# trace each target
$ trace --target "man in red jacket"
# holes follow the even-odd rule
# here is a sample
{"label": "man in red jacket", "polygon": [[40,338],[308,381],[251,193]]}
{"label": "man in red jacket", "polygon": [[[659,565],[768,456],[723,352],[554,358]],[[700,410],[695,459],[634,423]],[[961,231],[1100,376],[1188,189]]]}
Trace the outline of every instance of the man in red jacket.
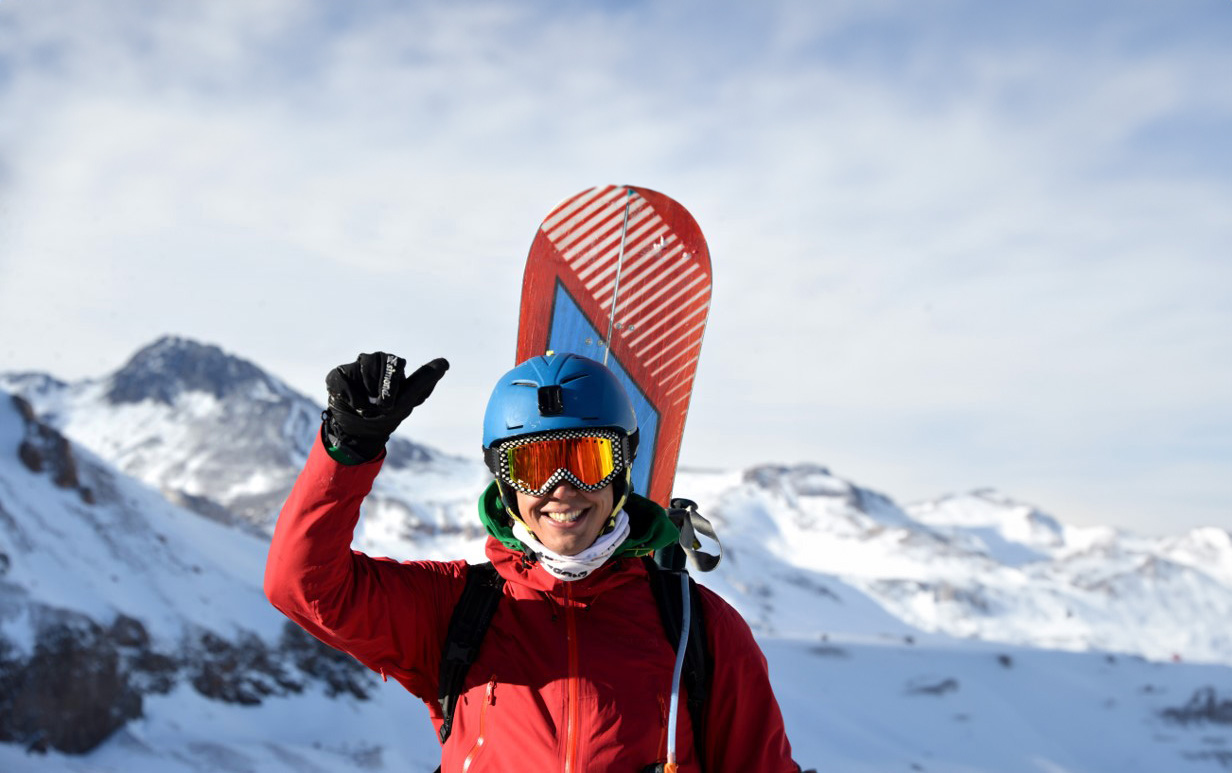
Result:
{"label": "man in red jacket", "polygon": [[[616,377],[601,364],[574,354],[547,355],[523,362],[498,382],[485,415],[484,453],[495,480],[480,499],[480,516],[489,534],[486,553],[504,582],[500,601],[462,687],[441,759],[443,771],[678,771],[795,773],[781,715],[770,686],[765,659],[740,614],[710,591],[699,588],[712,669],[701,729],[684,713],[670,726],[676,643],[667,641],[643,557],[676,542],[679,533],[660,507],[631,491],[630,465],[636,449],[637,426],[631,403]],[[330,397],[320,436],[278,519],[266,570],[265,591],[273,604],[310,633],[400,683],[427,704],[439,733],[444,720],[438,698],[443,641],[470,567],[464,562],[398,562],[349,550],[363,500],[380,469],[388,436],[431,392],[449,365],[438,358],[405,377],[403,359],[377,352],[335,369],[326,377]]]}

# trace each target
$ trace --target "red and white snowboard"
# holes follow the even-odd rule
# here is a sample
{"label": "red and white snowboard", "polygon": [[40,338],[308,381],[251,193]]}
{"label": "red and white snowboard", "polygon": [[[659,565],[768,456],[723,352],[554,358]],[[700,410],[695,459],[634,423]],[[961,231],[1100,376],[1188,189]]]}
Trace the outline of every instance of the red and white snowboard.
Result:
{"label": "red and white snowboard", "polygon": [[634,490],[664,506],[668,506],[711,298],[711,269],[707,245],[698,225],[683,206],[663,194],[643,188],[609,185],[586,190],[561,202],[543,221],[531,246],[524,276],[516,362],[550,351],[577,353],[605,363],[622,380],[635,406],[640,430],[639,449],[633,470]]}

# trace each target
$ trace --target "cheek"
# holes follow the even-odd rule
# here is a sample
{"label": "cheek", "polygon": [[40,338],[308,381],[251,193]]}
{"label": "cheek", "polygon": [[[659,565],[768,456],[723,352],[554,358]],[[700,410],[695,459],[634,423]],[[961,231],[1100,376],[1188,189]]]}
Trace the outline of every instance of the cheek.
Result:
{"label": "cheek", "polygon": [[516,504],[518,513],[520,513],[524,519],[530,510],[531,506],[534,502],[529,496],[519,491],[516,492]]}
{"label": "cheek", "polygon": [[530,522],[526,519],[535,517],[535,511],[542,505],[545,500],[543,497],[537,497],[518,491],[516,495],[517,511],[522,520]]}
{"label": "cheek", "polygon": [[600,512],[605,516],[609,516],[612,512],[614,504],[614,499],[613,490],[610,486],[597,493],[592,499],[592,503],[595,509]]}

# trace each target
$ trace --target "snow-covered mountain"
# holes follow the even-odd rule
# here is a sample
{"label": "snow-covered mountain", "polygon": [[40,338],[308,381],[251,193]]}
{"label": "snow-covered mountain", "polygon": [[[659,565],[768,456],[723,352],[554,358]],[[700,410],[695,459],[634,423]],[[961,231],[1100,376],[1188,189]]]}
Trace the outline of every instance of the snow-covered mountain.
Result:
{"label": "snow-covered mountain", "polygon": [[[111,376],[68,385],[44,373],[0,375],[0,417],[0,742],[0,770],[432,770],[434,742],[422,705],[285,624],[260,593],[266,534],[316,432],[321,408],[256,367],[209,345],[168,337],[145,348]],[[1232,534],[1215,528],[1152,540],[1105,529],[1080,529],[995,492],[981,491],[905,506],[812,464],[728,472],[680,471],[675,489],[696,500],[719,529],[725,556],[718,571],[698,577],[740,608],[763,641],[800,761],[828,770],[1209,770],[1232,761],[1232,647]],[[408,558],[480,558],[483,543],[473,501],[487,481],[482,464],[398,441],[366,507],[355,545],[371,553]]]}
{"label": "snow-covered mountain", "polygon": [[[223,352],[220,348],[177,337],[165,337],[138,351],[123,367],[107,377],[68,384],[45,374],[0,374],[0,387],[23,396],[46,422],[127,474],[161,491],[169,500],[221,520],[236,517],[265,531],[270,527],[320,425],[322,407],[249,362]],[[422,465],[449,466],[450,458],[396,437],[388,447],[388,462],[392,468],[415,468]]]}
{"label": "snow-covered mountain", "polygon": [[[1232,664],[1232,585],[1228,578],[1232,552],[1232,535],[1218,529],[1204,529],[1168,539],[1146,539],[1108,529],[1069,527],[1035,508],[987,490],[901,507],[885,496],[842,480],[820,466],[764,467],[728,474],[681,472],[676,489],[694,496],[718,527],[728,551],[728,570],[703,581],[720,587],[766,633],[804,635],[833,630],[853,631],[874,620],[862,611],[850,617],[845,610],[872,603],[888,620],[876,620],[874,633],[907,629],[963,638],[1078,651],[1094,650],[1142,655],[1155,660],[1181,659]],[[828,599],[844,599],[816,617],[801,619],[798,589],[808,587]]]}

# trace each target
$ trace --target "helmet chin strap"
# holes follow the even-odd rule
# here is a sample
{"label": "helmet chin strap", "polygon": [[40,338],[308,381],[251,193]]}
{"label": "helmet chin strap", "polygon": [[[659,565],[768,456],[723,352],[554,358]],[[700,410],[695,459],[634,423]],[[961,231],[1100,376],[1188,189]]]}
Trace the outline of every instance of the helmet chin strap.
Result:
{"label": "helmet chin strap", "polygon": [[517,505],[516,490],[498,477],[494,478],[500,494],[500,499],[504,507],[512,522],[520,523],[524,526],[526,525],[520,515]]}
{"label": "helmet chin strap", "polygon": [[[627,501],[629,493],[632,489],[632,472],[631,465],[626,465],[623,476],[617,477],[611,484],[614,495],[613,507],[601,535],[608,532],[615,528],[617,516]],[[517,490],[496,476],[496,480],[501,501],[513,522],[519,523],[529,531],[534,534],[522,517],[517,506]]]}
{"label": "helmet chin strap", "polygon": [[[628,495],[632,488],[632,483],[631,478],[632,470],[631,465],[626,465],[624,475],[616,480],[612,483],[614,495],[613,510],[604,529],[604,534],[615,527],[617,515],[622,509],[628,498]],[[621,484],[617,487],[617,482]]]}

